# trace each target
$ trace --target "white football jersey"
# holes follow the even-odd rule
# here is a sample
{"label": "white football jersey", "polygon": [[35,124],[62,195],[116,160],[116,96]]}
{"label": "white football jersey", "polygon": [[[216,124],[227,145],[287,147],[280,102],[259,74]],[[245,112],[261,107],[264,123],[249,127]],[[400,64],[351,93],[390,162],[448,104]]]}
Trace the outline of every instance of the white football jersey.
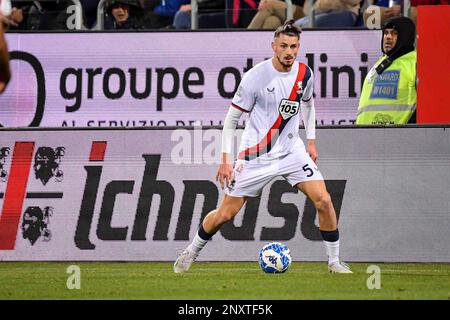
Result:
{"label": "white football jersey", "polygon": [[311,69],[303,63],[296,61],[289,72],[280,72],[275,69],[271,58],[256,65],[245,74],[232,100],[232,106],[242,111],[249,113],[249,117],[246,121],[246,126],[240,143],[238,159],[253,160],[253,159],[266,160],[276,159],[290,153],[297,139],[299,139],[300,113],[301,101],[308,101],[313,99],[313,74]]}

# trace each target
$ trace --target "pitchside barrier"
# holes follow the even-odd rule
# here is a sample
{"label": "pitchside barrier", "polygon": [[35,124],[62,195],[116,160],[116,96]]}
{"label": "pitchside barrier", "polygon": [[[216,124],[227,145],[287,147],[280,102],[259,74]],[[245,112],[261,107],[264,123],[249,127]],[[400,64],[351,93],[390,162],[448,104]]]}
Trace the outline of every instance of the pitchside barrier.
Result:
{"label": "pitchside barrier", "polygon": [[[173,261],[177,255],[193,238],[201,219],[221,201],[223,193],[215,179],[220,153],[220,127],[186,128],[167,127],[148,129],[64,129],[58,128],[6,129],[0,130],[0,260],[84,260]],[[318,165],[325,179],[339,218],[342,258],[347,261],[420,262],[450,262],[450,126],[415,126],[404,127],[320,127],[317,131],[319,158]],[[290,246],[295,261],[321,261],[325,258],[314,207],[301,193],[294,189],[281,177],[266,185],[260,197],[251,199],[233,221],[223,226],[198,258],[204,261],[256,261],[260,247],[271,241],[281,241]],[[237,144],[242,130],[238,130],[236,137]]]}

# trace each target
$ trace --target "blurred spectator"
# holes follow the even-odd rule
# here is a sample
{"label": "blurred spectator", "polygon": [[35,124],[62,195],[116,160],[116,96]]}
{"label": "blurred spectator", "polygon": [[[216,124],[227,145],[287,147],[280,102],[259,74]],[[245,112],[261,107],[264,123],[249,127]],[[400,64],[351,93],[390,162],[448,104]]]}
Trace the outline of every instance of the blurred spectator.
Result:
{"label": "blurred spectator", "polygon": [[[69,6],[75,4],[72,0],[53,0],[31,1],[19,1],[12,1],[13,5],[12,13],[10,17],[11,23],[9,23],[10,29],[23,30],[52,30],[56,29],[65,30],[69,29],[68,22],[73,12],[67,13]],[[80,0],[85,28],[92,29],[95,25],[97,17],[97,11],[100,0]]]}
{"label": "blurred spectator", "polygon": [[[317,0],[314,4],[313,11],[314,9],[315,27],[333,28],[338,27],[353,27],[357,25],[361,1],[359,0]],[[311,27],[310,16],[310,11],[309,6],[304,6],[304,12],[306,16],[296,21],[296,24],[301,27]]]}
{"label": "blurred spectator", "polygon": [[14,6],[12,9],[11,14],[9,17],[11,22],[10,25],[12,27],[16,27],[19,29],[23,28],[25,24],[22,22],[26,21],[25,16],[26,15],[28,14],[29,6],[27,7],[18,7]]}
{"label": "blurred spectator", "polygon": [[140,5],[137,1],[129,0],[110,0],[105,5],[107,16],[105,20],[105,24],[104,28],[107,30],[124,30],[135,29],[133,30],[142,29],[145,27],[143,20],[143,11]]}
{"label": "blurred spectator", "polygon": [[139,2],[142,8],[147,11],[151,11],[157,6],[161,4],[161,0],[139,0]]}
{"label": "blurred spectator", "polygon": [[89,29],[93,28],[97,20],[97,11],[100,0],[80,0],[82,6],[85,26]]}
{"label": "blurred spectator", "polygon": [[[258,11],[252,20],[247,29],[269,29],[274,30],[285,22],[286,18],[286,12],[287,8],[286,4],[284,0],[262,0],[259,4]],[[303,8],[305,0],[292,0],[293,8],[293,17],[296,21],[304,16]]]}
{"label": "blurred spectator", "polygon": [[12,2],[12,9],[9,16],[7,17],[8,19],[7,24],[9,25],[9,29],[16,30],[21,30],[26,29],[28,28],[27,23],[26,24],[29,9],[32,5],[30,3],[18,2],[20,3]]}
{"label": "blurred spectator", "polygon": [[11,29],[28,30],[68,30],[68,22],[70,15],[66,9],[74,3],[70,0],[55,0],[53,1],[31,1],[27,2],[21,1],[13,1],[13,6],[11,14],[9,17],[9,24]]}
{"label": "blurred spectator", "polygon": [[410,19],[406,17],[394,17],[387,21],[382,30],[382,34],[381,49],[384,54],[375,64],[365,78],[360,98],[357,115],[356,124],[404,124],[416,122],[416,103],[417,99],[416,84],[416,69],[417,55],[415,49],[415,41],[416,35],[414,22]]}
{"label": "blurred spectator", "polygon": [[226,24],[227,28],[247,28],[250,23],[255,15],[256,15],[259,3],[259,0],[225,0],[226,16]]}
{"label": "blurred spectator", "polygon": [[[198,29],[209,28],[225,28],[225,0],[198,0]],[[191,4],[186,4],[182,5],[175,15],[173,23],[173,27],[176,29],[191,29]]]}
{"label": "blurred spectator", "polygon": [[69,30],[67,23],[70,16],[67,12],[67,8],[71,5],[73,5],[73,2],[69,0],[57,0],[53,1],[33,1],[33,5],[29,8],[28,17],[27,21],[28,29],[37,30]]}
{"label": "blurred spectator", "polygon": [[[159,29],[169,27],[173,25],[174,17],[177,12],[183,4],[184,5],[189,4],[191,0],[162,0],[150,11],[146,11],[145,16],[145,24],[146,28],[151,29]],[[151,7],[156,3],[152,0],[149,7]],[[145,2],[144,5],[145,8]]]}
{"label": "blurred spectator", "polygon": [[363,17],[365,26],[370,29],[374,29],[375,28],[380,29],[388,19],[402,15],[402,0],[377,0],[379,1],[374,1],[373,5],[368,6],[364,12]]}
{"label": "blurred spectator", "polygon": [[417,8],[418,6],[429,5],[450,5],[450,0],[411,0],[410,17],[416,24],[417,16]]}

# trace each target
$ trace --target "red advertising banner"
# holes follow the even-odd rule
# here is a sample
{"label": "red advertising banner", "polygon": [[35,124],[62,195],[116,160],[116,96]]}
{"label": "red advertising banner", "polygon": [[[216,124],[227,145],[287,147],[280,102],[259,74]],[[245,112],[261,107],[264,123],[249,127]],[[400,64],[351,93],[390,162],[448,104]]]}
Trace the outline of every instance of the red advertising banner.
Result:
{"label": "red advertising banner", "polygon": [[450,61],[448,58],[450,55],[450,6],[418,6],[418,12],[417,25],[418,43],[417,47],[418,57],[417,63],[418,73],[417,122],[425,124],[450,124],[450,96],[448,93],[448,85],[450,82]]}

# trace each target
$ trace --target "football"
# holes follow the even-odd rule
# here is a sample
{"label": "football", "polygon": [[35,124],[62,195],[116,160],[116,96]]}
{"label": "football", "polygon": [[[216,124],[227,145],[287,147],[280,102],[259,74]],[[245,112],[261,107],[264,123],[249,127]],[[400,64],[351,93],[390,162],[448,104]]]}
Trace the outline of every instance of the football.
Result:
{"label": "football", "polygon": [[282,273],[286,272],[291,264],[292,260],[289,248],[285,245],[281,243],[277,242],[272,242],[263,246],[259,254],[259,263],[262,270],[267,273]]}

